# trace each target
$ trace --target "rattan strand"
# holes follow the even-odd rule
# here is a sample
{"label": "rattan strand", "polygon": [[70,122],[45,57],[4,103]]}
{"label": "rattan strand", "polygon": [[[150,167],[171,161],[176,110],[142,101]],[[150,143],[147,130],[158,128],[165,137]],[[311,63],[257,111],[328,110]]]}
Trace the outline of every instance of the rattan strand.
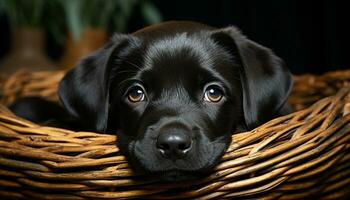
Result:
{"label": "rattan strand", "polygon": [[[232,135],[232,143],[218,166],[209,174],[201,179],[172,184],[161,183],[143,175],[133,173],[116,145],[117,136],[86,132],[74,132],[69,130],[40,126],[14,116],[5,106],[0,106],[0,196],[4,198],[55,199],[128,199],[137,198],[160,199],[230,199],[234,198],[249,199],[291,199],[320,198],[329,199],[344,198],[350,194],[350,71],[328,73],[321,76],[304,75],[295,78],[296,82],[290,101],[292,105],[300,110],[289,115],[274,119],[251,131]],[[1,102],[8,104],[21,95],[39,95],[56,100],[55,90],[63,72],[51,73],[52,81],[46,73],[29,73],[20,72],[1,84],[1,88],[6,88]],[[22,78],[29,85],[23,86],[15,81],[22,76],[28,79]],[[43,80],[46,86],[39,84]],[[308,106],[318,100],[318,103]]]}

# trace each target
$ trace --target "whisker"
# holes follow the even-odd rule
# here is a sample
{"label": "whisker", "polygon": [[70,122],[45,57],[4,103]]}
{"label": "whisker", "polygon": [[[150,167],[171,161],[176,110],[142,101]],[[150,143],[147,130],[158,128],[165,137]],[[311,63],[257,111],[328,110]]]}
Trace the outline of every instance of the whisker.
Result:
{"label": "whisker", "polygon": [[116,74],[131,73],[136,73],[136,71],[134,70],[123,70],[121,71],[116,71]]}
{"label": "whisker", "polygon": [[119,87],[127,81],[130,81],[130,79],[126,79],[124,80],[119,83],[118,83],[117,87]]}
{"label": "whisker", "polygon": [[142,70],[142,68],[134,63],[131,62],[127,60],[125,60],[125,62],[135,67],[140,70]]}

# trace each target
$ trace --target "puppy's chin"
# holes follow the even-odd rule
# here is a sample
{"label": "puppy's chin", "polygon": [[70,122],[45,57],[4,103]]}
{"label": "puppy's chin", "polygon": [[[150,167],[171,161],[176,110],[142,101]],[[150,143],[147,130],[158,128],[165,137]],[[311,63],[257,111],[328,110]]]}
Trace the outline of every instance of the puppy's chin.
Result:
{"label": "puppy's chin", "polygon": [[218,138],[214,141],[210,141],[206,138],[202,138],[202,143],[198,144],[197,151],[185,158],[174,161],[164,158],[157,154],[150,144],[154,143],[148,138],[138,141],[130,140],[127,142],[120,137],[119,144],[123,143],[124,147],[120,148],[123,152],[134,171],[144,173],[151,178],[154,178],[161,181],[170,182],[175,182],[198,178],[206,176],[219,161],[230,143],[229,136]]}
{"label": "puppy's chin", "polygon": [[194,179],[199,178],[203,176],[203,173],[193,172],[177,170],[170,170],[172,171],[158,172],[150,174],[149,175],[163,182],[170,182],[168,183],[176,182],[185,181]]}

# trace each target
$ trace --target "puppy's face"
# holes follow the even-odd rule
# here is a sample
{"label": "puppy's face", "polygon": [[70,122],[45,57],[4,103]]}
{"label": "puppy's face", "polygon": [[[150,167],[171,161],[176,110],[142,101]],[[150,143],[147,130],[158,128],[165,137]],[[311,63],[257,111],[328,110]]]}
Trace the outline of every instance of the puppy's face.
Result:
{"label": "puppy's face", "polygon": [[177,179],[185,175],[204,170],[212,166],[220,158],[230,141],[230,134],[234,132],[242,118],[242,97],[237,64],[233,63],[229,54],[205,33],[177,33],[170,37],[152,38],[152,42],[143,38],[137,40],[127,56],[123,58],[113,58],[119,67],[115,73],[110,86],[110,104],[108,130],[116,130],[119,137],[119,145],[128,156],[133,165],[153,173],[157,173],[167,178]]}
{"label": "puppy's face", "polygon": [[221,157],[229,144],[232,133],[253,127],[275,116],[283,106],[291,85],[290,76],[287,70],[281,65],[281,61],[268,50],[246,39],[233,27],[217,30],[201,24],[188,22],[169,22],[143,29],[131,35],[117,35],[105,47],[86,59],[64,78],[60,86],[60,99],[71,114],[87,124],[93,130],[118,134],[118,145],[133,167],[158,176],[164,180],[179,180],[192,177],[206,171],[215,165]]}

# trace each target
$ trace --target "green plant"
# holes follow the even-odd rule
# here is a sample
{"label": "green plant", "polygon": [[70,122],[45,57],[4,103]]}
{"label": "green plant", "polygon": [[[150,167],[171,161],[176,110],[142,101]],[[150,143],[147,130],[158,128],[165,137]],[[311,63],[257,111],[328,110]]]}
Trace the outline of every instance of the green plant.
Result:
{"label": "green plant", "polygon": [[121,32],[126,30],[127,23],[133,13],[135,9],[139,9],[147,24],[155,23],[160,22],[162,18],[159,12],[149,1],[145,0],[57,0],[61,4],[65,14],[66,24],[74,39],[78,39],[80,35],[82,30],[87,27],[106,27],[110,24],[113,25],[113,29]]}
{"label": "green plant", "polygon": [[87,27],[103,27],[105,28],[111,25],[114,31],[124,32],[126,30],[129,19],[134,12],[140,12],[146,24],[152,24],[162,21],[162,16],[156,7],[152,4],[150,0],[0,0],[0,15],[3,14],[7,16],[11,28],[24,27],[40,27],[46,29],[61,43],[63,39],[64,26],[66,27],[76,41],[80,36],[83,29]]}
{"label": "green plant", "polygon": [[9,21],[11,28],[22,27],[37,27],[41,25],[42,25],[43,21],[42,20],[43,11],[45,4],[45,0],[1,0],[0,3],[0,14],[1,12],[6,15]]}

